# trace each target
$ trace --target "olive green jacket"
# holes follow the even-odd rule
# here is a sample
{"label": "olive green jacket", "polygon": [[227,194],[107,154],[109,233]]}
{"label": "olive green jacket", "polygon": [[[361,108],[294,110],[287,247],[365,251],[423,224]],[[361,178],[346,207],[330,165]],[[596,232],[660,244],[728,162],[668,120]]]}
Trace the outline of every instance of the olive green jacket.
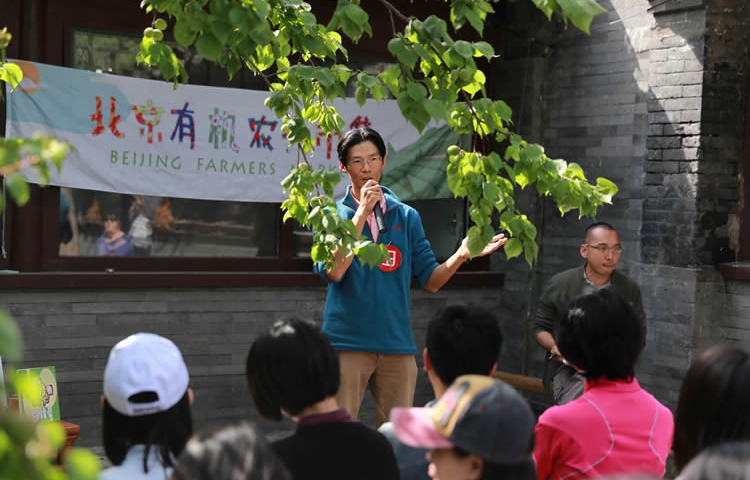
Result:
{"label": "olive green jacket", "polygon": [[[543,292],[536,311],[535,334],[544,331],[549,332],[554,336],[557,328],[557,324],[564,311],[572,301],[582,294],[585,284],[584,265],[558,273],[551,278]],[[615,270],[612,274],[610,281],[611,285],[608,287],[628,301],[635,310],[642,322],[642,343],[645,344],[646,332],[646,320],[643,308],[640,288],[637,284],[625,275]]]}

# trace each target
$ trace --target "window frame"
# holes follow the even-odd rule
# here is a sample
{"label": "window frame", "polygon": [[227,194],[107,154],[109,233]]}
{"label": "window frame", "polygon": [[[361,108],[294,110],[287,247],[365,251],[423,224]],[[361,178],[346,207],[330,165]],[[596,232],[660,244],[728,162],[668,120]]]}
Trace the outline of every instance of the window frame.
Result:
{"label": "window frame", "polygon": [[[311,273],[312,263],[310,259],[294,257],[293,222],[282,222],[279,214],[279,234],[278,257],[245,258],[163,257],[129,258],[107,257],[68,257],[59,255],[59,187],[32,187],[32,196],[28,205],[22,208],[12,207],[9,217],[14,219],[16,229],[8,229],[9,260],[0,260],[0,268],[11,268],[24,272],[12,282],[0,281],[0,285],[21,288],[25,285],[71,288],[117,286],[131,287],[164,286],[273,286],[277,284],[289,286],[324,285],[323,280]],[[16,55],[54,65],[71,65],[73,60],[72,42],[74,32],[82,30],[131,35],[150,23],[151,17],[138,8],[118,2],[84,0],[70,4],[61,0],[52,0],[44,5],[44,15],[24,31],[20,31],[20,20],[16,24],[21,39],[30,42],[26,47],[19,42],[14,45]],[[502,274],[489,272],[489,256],[466,263],[451,284],[472,285],[502,284]],[[358,45],[347,45],[352,56],[387,60],[385,44],[374,38],[364,40]],[[18,0],[10,0],[11,12],[16,8],[20,19],[22,6]],[[103,274],[111,279],[102,283]],[[321,16],[326,15],[326,5]]]}

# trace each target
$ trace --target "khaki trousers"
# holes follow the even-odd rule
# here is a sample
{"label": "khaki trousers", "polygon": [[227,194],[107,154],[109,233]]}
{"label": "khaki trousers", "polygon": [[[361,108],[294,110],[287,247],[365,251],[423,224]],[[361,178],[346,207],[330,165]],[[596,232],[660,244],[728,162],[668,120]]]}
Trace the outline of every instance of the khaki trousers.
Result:
{"label": "khaki trousers", "polygon": [[340,363],[341,377],[341,385],[337,395],[338,404],[347,410],[353,417],[357,418],[366,387],[369,385],[374,401],[376,409],[376,426],[378,427],[389,420],[390,411],[394,407],[412,407],[417,375],[417,367],[414,355],[404,354],[380,354],[367,352],[349,351],[337,351]]}

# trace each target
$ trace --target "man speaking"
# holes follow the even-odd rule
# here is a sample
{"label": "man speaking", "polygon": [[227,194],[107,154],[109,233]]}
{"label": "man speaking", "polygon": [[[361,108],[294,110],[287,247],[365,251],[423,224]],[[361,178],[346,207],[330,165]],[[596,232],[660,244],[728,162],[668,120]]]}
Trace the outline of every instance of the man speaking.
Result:
{"label": "man speaking", "polygon": [[[395,406],[412,407],[417,375],[416,348],[411,326],[411,306],[410,287],[413,277],[426,291],[437,292],[470,256],[466,239],[448,260],[439,265],[426,238],[419,213],[399,200],[393,192],[379,184],[386,161],[386,146],[380,135],[368,126],[351,130],[344,135],[337,148],[341,171],[349,176],[351,184],[343,198],[336,203],[339,217],[352,220],[358,232],[370,240],[387,246],[389,259],[373,269],[364,265],[354,256],[344,257],[338,254],[336,264],[317,263],[314,268],[328,283],[328,292],[323,315],[323,330],[339,356],[341,368],[341,386],[336,399],[356,419],[366,388],[369,384],[374,399],[377,427],[388,420],[391,408]],[[506,242],[504,235],[496,235],[479,256],[491,254]]]}

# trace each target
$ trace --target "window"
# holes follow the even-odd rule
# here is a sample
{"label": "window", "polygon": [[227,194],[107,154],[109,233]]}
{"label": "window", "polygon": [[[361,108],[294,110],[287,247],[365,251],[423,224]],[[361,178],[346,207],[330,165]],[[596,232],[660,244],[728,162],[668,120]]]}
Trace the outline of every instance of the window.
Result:
{"label": "window", "polygon": [[[278,257],[279,229],[267,227],[280,225],[280,204],[216,201],[133,195],[77,189],[62,188],[61,193],[61,222],[68,221],[71,227],[69,237],[61,234],[59,252],[61,256],[215,257]],[[138,50],[139,38],[117,34],[74,30],[72,44],[72,63],[75,68],[141,78],[159,79],[159,71],[135,65],[134,53]],[[196,57],[182,50],[188,61],[192,82],[205,83],[210,82]],[[251,88],[258,85],[242,85]]]}

